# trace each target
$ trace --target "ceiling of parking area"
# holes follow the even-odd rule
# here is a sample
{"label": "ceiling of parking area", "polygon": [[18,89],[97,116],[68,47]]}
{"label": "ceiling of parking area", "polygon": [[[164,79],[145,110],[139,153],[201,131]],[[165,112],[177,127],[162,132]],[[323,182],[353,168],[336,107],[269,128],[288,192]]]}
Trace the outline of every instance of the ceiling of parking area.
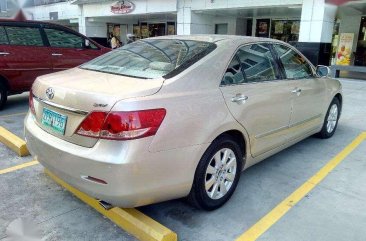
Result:
{"label": "ceiling of parking area", "polygon": [[286,7],[275,7],[251,8],[245,8],[225,9],[205,10],[200,11],[198,10],[193,12],[199,14],[199,13],[218,16],[233,16],[246,18],[259,17],[286,17],[284,18],[293,17],[300,18],[301,16],[301,11],[302,5],[290,5]]}
{"label": "ceiling of parking area", "polygon": [[340,11],[343,11],[344,13],[355,14],[366,14],[366,0],[362,0],[358,1],[352,1],[345,4],[339,7]]}

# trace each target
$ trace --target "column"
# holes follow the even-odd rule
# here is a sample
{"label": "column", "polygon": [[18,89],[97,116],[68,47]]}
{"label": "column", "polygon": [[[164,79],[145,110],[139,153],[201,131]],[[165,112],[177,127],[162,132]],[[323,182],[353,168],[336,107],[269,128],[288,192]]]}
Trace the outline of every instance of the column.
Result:
{"label": "column", "polygon": [[332,36],[337,6],[326,4],[324,0],[303,0],[299,37],[299,41],[295,46],[315,65],[321,64],[325,65],[329,65],[331,49]]}

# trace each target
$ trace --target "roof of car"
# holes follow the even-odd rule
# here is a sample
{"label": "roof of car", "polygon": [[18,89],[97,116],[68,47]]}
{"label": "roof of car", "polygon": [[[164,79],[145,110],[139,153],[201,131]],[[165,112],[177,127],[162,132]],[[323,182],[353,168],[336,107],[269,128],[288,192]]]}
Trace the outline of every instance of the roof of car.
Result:
{"label": "roof of car", "polygon": [[264,41],[266,42],[270,41],[277,42],[282,42],[277,40],[266,38],[252,37],[248,36],[228,35],[207,34],[201,34],[197,35],[174,35],[155,37],[151,39],[170,39],[189,40],[202,41],[215,43],[217,42],[226,41],[230,41],[249,42],[247,43],[254,42]]}

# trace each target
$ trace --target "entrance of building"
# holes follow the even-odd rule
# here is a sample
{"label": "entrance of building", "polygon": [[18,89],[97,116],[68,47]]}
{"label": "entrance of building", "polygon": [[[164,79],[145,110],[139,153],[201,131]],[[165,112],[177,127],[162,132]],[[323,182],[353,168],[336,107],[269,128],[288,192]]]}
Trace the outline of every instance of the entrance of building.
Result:
{"label": "entrance of building", "polygon": [[163,36],[166,35],[166,23],[151,23],[153,24],[148,24],[148,27],[150,35],[149,37]]}
{"label": "entrance of building", "polygon": [[366,17],[362,17],[361,20],[358,38],[357,46],[355,55],[355,59],[354,64],[358,66],[366,66]]}

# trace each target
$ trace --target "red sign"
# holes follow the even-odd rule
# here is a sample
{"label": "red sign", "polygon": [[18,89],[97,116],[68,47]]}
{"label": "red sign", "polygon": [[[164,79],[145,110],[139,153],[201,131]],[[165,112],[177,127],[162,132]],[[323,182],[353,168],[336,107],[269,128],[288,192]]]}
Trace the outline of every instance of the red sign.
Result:
{"label": "red sign", "polygon": [[135,6],[132,2],[128,1],[118,1],[118,2],[111,6],[111,12],[115,14],[124,14],[132,12],[134,10]]}

